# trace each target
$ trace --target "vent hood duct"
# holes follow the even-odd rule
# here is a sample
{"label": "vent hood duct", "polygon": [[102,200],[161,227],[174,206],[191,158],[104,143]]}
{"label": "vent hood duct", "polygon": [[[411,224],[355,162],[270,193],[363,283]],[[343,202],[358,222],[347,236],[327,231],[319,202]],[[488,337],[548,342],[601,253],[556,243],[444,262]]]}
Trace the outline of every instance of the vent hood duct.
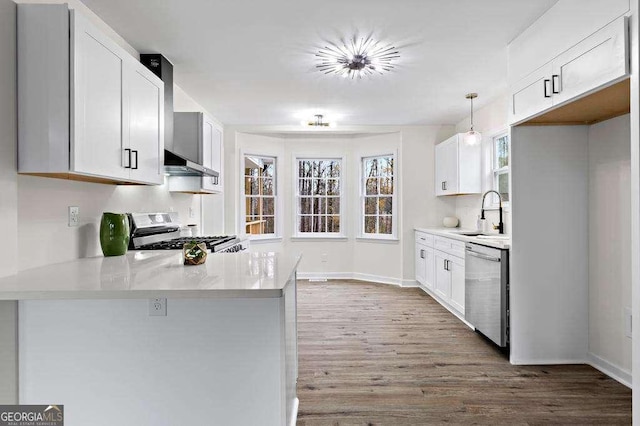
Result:
{"label": "vent hood duct", "polygon": [[[165,139],[164,143],[165,151],[165,173],[174,176],[201,176],[220,177],[218,172],[203,166],[192,160],[198,156],[190,151],[198,144],[197,140],[193,140],[193,147],[187,146],[191,144],[191,140],[185,141],[181,144],[176,144],[174,139],[175,127],[175,116],[173,104],[173,66],[170,61],[162,55],[157,53],[141,54],[140,61],[164,82],[164,109]],[[186,141],[187,151],[183,146]]]}
{"label": "vent hood duct", "polygon": [[169,151],[165,149],[165,158],[164,162],[165,166],[165,172],[172,176],[204,176],[219,177],[219,173],[213,170],[198,164],[194,162]]}

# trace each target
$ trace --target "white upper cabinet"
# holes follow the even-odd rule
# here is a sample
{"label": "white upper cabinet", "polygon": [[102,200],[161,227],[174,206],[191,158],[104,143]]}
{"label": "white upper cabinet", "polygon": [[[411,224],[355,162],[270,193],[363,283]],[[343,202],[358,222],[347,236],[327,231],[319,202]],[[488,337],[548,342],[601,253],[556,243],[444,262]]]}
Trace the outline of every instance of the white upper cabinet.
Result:
{"label": "white upper cabinet", "polygon": [[19,172],[47,176],[115,183],[161,184],[163,180],[162,168],[164,139],[164,83],[123,49],[96,28],[83,16],[63,5],[19,4],[18,9],[18,65],[20,70],[18,80],[19,116]]}
{"label": "white upper cabinet", "polygon": [[479,144],[475,146],[469,146],[464,143],[464,134],[457,134],[435,146],[435,192],[437,196],[481,193],[481,148]]}
{"label": "white upper cabinet", "polygon": [[511,122],[518,122],[539,112],[547,109],[553,106],[552,96],[551,77],[553,69],[551,62],[549,63],[511,87]]}
{"label": "white upper cabinet", "polygon": [[213,119],[201,112],[175,112],[174,117],[174,153],[214,171],[218,172],[218,176],[169,176],[169,189],[173,192],[202,193],[223,193],[222,173],[223,141],[223,130]]}
{"label": "white upper cabinet", "polygon": [[628,26],[626,17],[621,17],[559,56],[553,62],[552,87],[554,105],[562,103],[603,85],[629,75],[628,36]]}
{"label": "white upper cabinet", "polygon": [[626,78],[629,74],[629,55],[628,24],[626,14],[629,10],[629,0],[596,1],[592,0],[561,0],[509,45],[509,74],[511,107],[509,120],[512,125],[520,123],[530,118]]}
{"label": "white upper cabinet", "polygon": [[128,98],[129,118],[128,126],[129,132],[125,137],[125,153],[124,164],[130,168],[130,178],[135,181],[163,184],[164,178],[163,152],[164,128],[163,118],[164,90],[160,80],[156,78],[150,78],[150,71],[141,64],[137,65],[127,73]]}

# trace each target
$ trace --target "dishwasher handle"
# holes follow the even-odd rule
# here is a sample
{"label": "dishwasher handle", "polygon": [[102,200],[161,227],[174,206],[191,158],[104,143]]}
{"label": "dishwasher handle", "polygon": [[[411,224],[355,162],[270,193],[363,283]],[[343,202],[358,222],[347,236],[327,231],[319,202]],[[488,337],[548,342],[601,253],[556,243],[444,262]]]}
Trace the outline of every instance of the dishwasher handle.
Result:
{"label": "dishwasher handle", "polygon": [[496,262],[500,262],[502,260],[501,259],[497,257],[489,256],[485,254],[474,251],[470,248],[466,248],[466,254],[475,257],[490,261]]}

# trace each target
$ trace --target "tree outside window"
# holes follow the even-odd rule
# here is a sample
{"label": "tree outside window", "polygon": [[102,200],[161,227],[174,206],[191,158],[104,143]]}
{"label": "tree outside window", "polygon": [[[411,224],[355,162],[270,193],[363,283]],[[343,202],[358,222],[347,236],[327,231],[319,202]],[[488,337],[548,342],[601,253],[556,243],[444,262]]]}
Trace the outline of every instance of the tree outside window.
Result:
{"label": "tree outside window", "polygon": [[372,235],[391,236],[394,232],[394,204],[395,200],[394,187],[394,155],[385,155],[387,156],[368,157],[362,159],[362,180],[361,184],[362,202],[362,220],[361,225],[362,233],[366,236]]}
{"label": "tree outside window", "polygon": [[[502,134],[493,138],[493,188],[501,194],[503,202],[509,202],[509,174],[510,170],[509,161],[509,155],[510,143],[508,134]],[[497,197],[496,195],[495,200],[496,205],[498,202]]]}
{"label": "tree outside window", "polygon": [[342,229],[341,219],[342,163],[341,159],[297,159],[297,177],[296,194],[297,204],[296,219],[297,233],[309,235],[322,234],[340,234]]}
{"label": "tree outside window", "polygon": [[263,157],[247,155],[244,158],[245,230],[247,234],[258,235],[276,235],[276,159],[272,157]]}

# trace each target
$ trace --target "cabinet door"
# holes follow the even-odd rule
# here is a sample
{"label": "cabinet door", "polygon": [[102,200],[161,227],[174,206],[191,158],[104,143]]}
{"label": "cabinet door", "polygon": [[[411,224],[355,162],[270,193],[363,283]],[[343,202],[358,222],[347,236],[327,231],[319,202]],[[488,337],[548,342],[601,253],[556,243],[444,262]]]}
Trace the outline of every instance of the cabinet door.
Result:
{"label": "cabinet door", "polygon": [[552,64],[550,63],[533,72],[510,88],[510,103],[511,103],[509,115],[510,124],[514,124],[539,113],[553,106],[551,81],[552,69]]}
{"label": "cabinet door", "polygon": [[435,291],[437,295],[441,297],[444,301],[449,302],[451,295],[451,276],[448,267],[448,260],[447,256],[440,252],[436,251],[434,256],[435,260],[434,264],[435,272]]}
{"label": "cabinet door", "polygon": [[415,244],[415,279],[419,284],[426,285],[426,252],[427,248],[420,244]]}
{"label": "cabinet door", "polygon": [[435,282],[435,268],[434,249],[426,247],[425,250],[425,257],[424,261],[425,265],[424,284],[428,289],[433,289]]}
{"label": "cabinet door", "polygon": [[83,18],[72,12],[71,38],[72,48],[72,100],[71,106],[72,110],[71,161],[70,170],[79,173],[122,180],[128,179],[130,169],[126,168],[123,141],[124,126],[123,97],[123,78],[125,55],[118,46],[94,28]]}
{"label": "cabinet door", "polygon": [[162,184],[163,180],[162,166],[164,145],[164,125],[163,121],[164,107],[164,96],[163,83],[147,70],[136,63],[133,63],[127,74],[126,95],[128,99],[128,129],[128,145],[125,150],[127,157],[131,154],[131,170],[130,177],[132,181],[143,183]]}
{"label": "cabinet door", "polygon": [[444,195],[450,195],[458,193],[458,137],[457,135],[437,145],[435,149],[435,191],[437,196]]}
{"label": "cabinet door", "polygon": [[628,26],[626,17],[621,17],[567,51],[553,61],[552,89],[554,94],[553,103],[557,105],[606,84],[617,80],[629,74],[628,45]]}
{"label": "cabinet door", "polygon": [[451,275],[451,298],[450,303],[452,307],[464,315],[465,311],[465,265],[464,260],[456,257],[451,257],[449,260],[449,268]]}

